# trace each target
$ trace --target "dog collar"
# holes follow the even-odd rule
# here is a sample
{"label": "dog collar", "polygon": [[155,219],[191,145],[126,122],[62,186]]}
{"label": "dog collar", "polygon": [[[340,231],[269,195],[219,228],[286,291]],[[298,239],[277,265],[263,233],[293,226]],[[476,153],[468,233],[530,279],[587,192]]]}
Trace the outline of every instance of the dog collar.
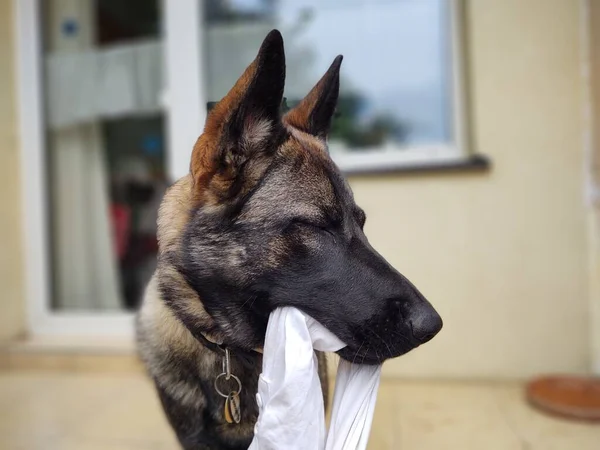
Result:
{"label": "dog collar", "polygon": [[[193,335],[204,344],[203,345],[212,351],[216,353],[225,353],[225,349],[230,349],[232,348],[223,343],[219,343],[212,340],[205,334],[201,332],[197,332]],[[261,348],[256,348],[251,351],[262,354],[264,350]]]}

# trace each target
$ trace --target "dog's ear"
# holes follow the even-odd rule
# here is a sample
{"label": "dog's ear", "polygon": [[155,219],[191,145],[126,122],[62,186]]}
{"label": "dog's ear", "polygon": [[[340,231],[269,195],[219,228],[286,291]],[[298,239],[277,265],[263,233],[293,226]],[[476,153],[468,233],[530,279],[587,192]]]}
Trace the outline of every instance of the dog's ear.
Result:
{"label": "dog's ear", "polygon": [[300,130],[315,136],[325,139],[329,131],[337,103],[339,92],[339,78],[340,68],[343,58],[340,54],[335,59],[325,74],[304,99],[284,116],[283,121],[288,124]]}
{"label": "dog's ear", "polygon": [[256,58],[248,67],[227,95],[214,106],[208,115],[204,131],[194,146],[190,168],[196,191],[212,186],[223,190],[236,179],[242,169],[247,166],[249,161],[276,149],[274,143],[282,134],[284,130],[280,117],[280,109],[283,97],[285,77],[285,57],[282,37],[279,31],[273,30],[267,36],[263,42]]}

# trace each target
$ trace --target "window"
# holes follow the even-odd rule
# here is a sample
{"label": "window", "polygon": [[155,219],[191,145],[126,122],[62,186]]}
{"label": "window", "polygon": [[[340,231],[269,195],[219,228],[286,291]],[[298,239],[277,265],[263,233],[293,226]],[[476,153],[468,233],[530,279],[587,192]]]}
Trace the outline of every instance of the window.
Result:
{"label": "window", "polygon": [[462,120],[456,32],[457,24],[456,1],[441,0],[206,0],[204,4],[204,60],[205,95],[209,104],[223,97],[253,58],[264,36],[273,28],[281,29],[286,45],[287,75],[285,98],[290,108],[305,95],[325,71],[337,54],[343,54],[340,98],[329,141],[329,149],[334,160],[346,171],[364,170],[415,163],[421,164],[447,162],[465,155],[461,127]]}

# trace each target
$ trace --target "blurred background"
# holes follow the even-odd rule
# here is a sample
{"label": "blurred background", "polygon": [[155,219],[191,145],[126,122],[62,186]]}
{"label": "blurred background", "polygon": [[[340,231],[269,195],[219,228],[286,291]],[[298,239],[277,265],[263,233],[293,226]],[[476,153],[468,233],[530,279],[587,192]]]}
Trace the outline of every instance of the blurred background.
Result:
{"label": "blurred background", "polygon": [[528,407],[523,394],[525,381],[542,374],[600,375],[600,244],[598,206],[599,149],[595,137],[600,128],[600,3],[587,0],[0,0],[0,201],[3,208],[0,223],[0,448],[158,449],[177,448],[153,392],[134,356],[133,314],[156,264],[156,211],[167,186],[187,172],[192,145],[201,132],[208,107],[224,95],[254,57],[267,31],[278,27],[285,39],[287,64],[286,103],[292,107],[313,86],[337,54],[344,54],[339,105],[329,142],[331,155],[348,177],[358,202],[368,214],[366,232],[375,248],[419,287],[444,318],[445,328],[429,345],[386,364],[370,448],[443,449],[591,449],[600,446],[600,426],[550,418]]}

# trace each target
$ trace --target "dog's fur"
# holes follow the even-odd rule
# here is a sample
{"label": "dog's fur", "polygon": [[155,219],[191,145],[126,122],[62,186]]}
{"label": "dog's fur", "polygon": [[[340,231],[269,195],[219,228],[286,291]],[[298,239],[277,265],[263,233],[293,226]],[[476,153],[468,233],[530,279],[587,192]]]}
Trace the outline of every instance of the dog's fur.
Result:
{"label": "dog's fur", "polygon": [[[310,314],[349,345],[338,353],[347,360],[375,364],[404,353],[431,338],[442,327],[438,314],[409,281],[388,265],[386,261],[371,248],[363,232],[365,213],[355,205],[350,188],[327,153],[326,140],[338,97],[341,57],[336,58],[327,72],[300,104],[282,117],[280,113],[285,77],[285,63],[282,36],[275,30],[268,35],[255,59],[229,93],[210,111],[204,131],[193,149],[189,174],[172,185],[160,206],[158,225],[159,253],[157,269],[148,287],[138,318],[138,340],[140,354],[156,387],[169,420],[184,449],[246,449],[250,444],[258,412],[255,396],[263,356],[253,349],[262,348],[269,312],[280,306],[294,306]],[[232,372],[242,380],[241,406],[242,418],[240,424],[228,424],[223,417],[224,399],[216,393],[213,383],[222,369],[222,353],[207,347],[205,338],[227,346],[232,352]],[[327,391],[325,360],[319,355],[325,398]]]}

